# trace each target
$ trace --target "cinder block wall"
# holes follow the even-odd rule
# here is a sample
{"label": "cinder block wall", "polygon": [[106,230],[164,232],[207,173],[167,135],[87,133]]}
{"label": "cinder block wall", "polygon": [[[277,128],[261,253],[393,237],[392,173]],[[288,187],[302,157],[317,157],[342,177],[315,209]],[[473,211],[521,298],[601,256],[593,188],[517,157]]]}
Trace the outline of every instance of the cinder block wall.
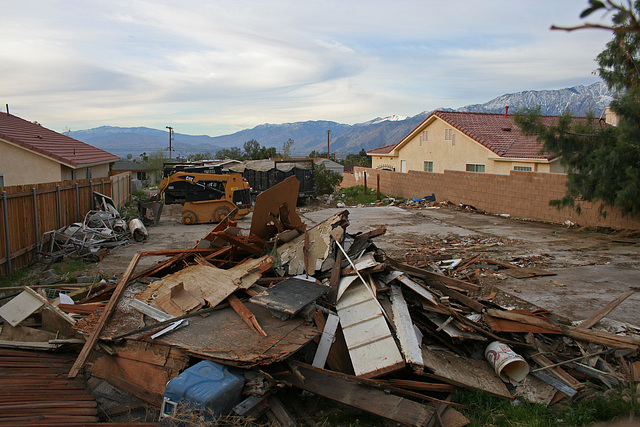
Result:
{"label": "cinder block wall", "polygon": [[365,172],[367,176],[367,187],[376,188],[379,175],[380,191],[386,195],[410,198],[420,198],[435,193],[437,201],[450,201],[454,203],[471,205],[480,210],[497,214],[508,214],[514,217],[559,223],[569,220],[582,226],[598,226],[622,229],[640,229],[640,218],[623,217],[620,211],[609,209],[606,218],[598,217],[597,205],[582,202],[582,211],[579,216],[572,208],[559,210],[548,205],[549,200],[561,198],[565,192],[566,175],[543,173],[512,171],[510,175],[501,175],[452,171],[446,171],[442,174],[417,171],[410,171],[406,173],[383,171],[355,166],[353,174],[344,173],[341,187],[364,185]]}

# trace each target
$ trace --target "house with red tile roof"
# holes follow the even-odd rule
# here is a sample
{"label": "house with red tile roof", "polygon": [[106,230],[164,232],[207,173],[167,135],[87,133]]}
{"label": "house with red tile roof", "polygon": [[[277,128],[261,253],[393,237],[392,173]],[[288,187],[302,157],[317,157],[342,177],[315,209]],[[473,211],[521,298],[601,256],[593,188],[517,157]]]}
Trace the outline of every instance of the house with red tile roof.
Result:
{"label": "house with red tile roof", "polygon": [[[533,136],[524,135],[514,121],[512,115],[503,114],[445,111],[437,110],[432,113],[398,143],[373,149],[366,153],[372,157],[372,168],[405,172],[412,170],[443,173],[445,170],[479,172],[508,175],[511,170],[530,171],[553,173],[565,173],[564,169],[557,158],[548,153],[542,152],[542,144]],[[556,116],[546,116],[542,119],[551,123],[559,118]]]}
{"label": "house with red tile roof", "polygon": [[0,113],[0,186],[22,185],[90,178],[100,178],[109,176],[109,164],[119,160],[119,157],[100,149],[49,129],[37,124],[7,113]]}

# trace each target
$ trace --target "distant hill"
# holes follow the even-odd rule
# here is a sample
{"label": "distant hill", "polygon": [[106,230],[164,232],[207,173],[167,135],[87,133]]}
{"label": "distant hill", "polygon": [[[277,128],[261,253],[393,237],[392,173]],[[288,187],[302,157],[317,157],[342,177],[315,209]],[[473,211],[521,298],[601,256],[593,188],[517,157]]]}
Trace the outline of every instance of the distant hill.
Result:
{"label": "distant hill", "polygon": [[[331,130],[331,151],[344,155],[395,143],[422,122],[431,113],[426,111],[411,117],[390,116],[352,125],[328,121],[312,121],[277,124],[264,124],[228,135],[213,137],[205,135],[191,135],[175,133],[172,145],[175,155],[185,155],[208,152],[214,153],[222,148],[242,147],[245,142],[255,138],[262,146],[280,148],[289,138],[295,141],[292,150],[295,156],[305,156],[314,150],[319,152],[326,151],[327,130]],[[568,109],[576,116],[584,116],[589,112],[599,115],[611,103],[612,95],[603,82],[557,90],[527,91],[503,95],[483,104],[472,105],[460,108],[456,111],[502,113],[508,105],[511,112],[518,109],[540,106],[544,115],[559,115]],[[125,158],[129,153],[135,157],[141,154],[169,150],[168,131],[142,127],[128,128],[103,126],[98,128],[69,132],[72,137]]]}

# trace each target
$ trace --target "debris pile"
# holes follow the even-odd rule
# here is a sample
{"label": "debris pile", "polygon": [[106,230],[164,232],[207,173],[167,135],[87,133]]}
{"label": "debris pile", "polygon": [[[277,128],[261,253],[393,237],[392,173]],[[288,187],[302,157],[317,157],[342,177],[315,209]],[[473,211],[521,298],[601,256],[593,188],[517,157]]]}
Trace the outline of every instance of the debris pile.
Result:
{"label": "debris pile", "polygon": [[125,244],[131,239],[140,242],[147,238],[148,232],[142,221],[137,218],[133,218],[128,221],[121,217],[110,197],[94,192],[94,201],[97,209],[88,211],[82,223],[77,223],[44,233],[38,253],[46,258],[50,258],[52,263],[60,260],[69,255],[74,255],[92,261],[101,261],[108,253],[110,248]]}
{"label": "debris pile", "polygon": [[[279,399],[291,386],[405,425],[463,426],[468,422],[448,395],[458,388],[481,390],[510,400],[515,397],[546,405],[574,395],[590,380],[609,388],[629,380],[628,374],[637,368],[638,331],[616,334],[592,328],[632,292],[625,293],[588,319],[576,325],[544,310],[506,309],[495,302],[495,290],[484,289],[472,272],[482,268],[532,272],[530,267],[490,259],[480,252],[451,260],[436,247],[421,250],[419,255],[397,260],[378,250],[373,240],[387,231],[381,228],[354,235],[348,234],[348,210],[339,212],[309,229],[295,211],[299,183],[293,177],[258,195],[249,234],[244,234],[230,214],[191,249],[138,252],[117,284],[74,296],[76,304],[55,304],[29,289],[0,309],[0,314],[13,329],[39,309],[45,326],[45,312],[83,338],[83,346],[68,376],[73,379],[82,372],[119,388],[160,409],[160,418],[173,419],[186,408],[257,419],[264,415],[282,425],[296,425],[289,409],[296,406],[294,395],[287,393],[286,405]],[[134,269],[144,256],[165,256],[163,260],[139,273]],[[461,247],[490,246],[501,241],[468,239]]]}

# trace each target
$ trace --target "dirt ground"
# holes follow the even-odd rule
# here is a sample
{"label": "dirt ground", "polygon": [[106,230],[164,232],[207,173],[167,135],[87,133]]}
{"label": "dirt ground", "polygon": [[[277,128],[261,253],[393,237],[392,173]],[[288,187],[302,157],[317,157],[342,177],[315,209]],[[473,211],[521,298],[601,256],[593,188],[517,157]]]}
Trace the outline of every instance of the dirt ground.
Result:
{"label": "dirt ground", "polygon": [[[480,278],[482,283],[499,288],[507,294],[571,320],[582,320],[597,311],[620,294],[632,287],[640,287],[640,239],[623,233],[609,233],[569,228],[559,225],[520,220],[445,207],[433,208],[404,208],[392,206],[348,208],[350,224],[346,231],[353,234],[384,226],[388,228],[386,234],[374,239],[375,244],[394,258],[402,260],[408,255],[414,259],[425,253],[439,252],[462,257],[483,253],[488,258],[546,269],[557,275],[522,279],[518,279],[487,269]],[[135,252],[143,251],[186,248],[191,247],[214,227],[210,224],[186,226],[180,223],[180,205],[166,206],[159,225],[149,227],[149,239],[143,243],[135,243],[115,249],[94,268],[110,275],[123,273]],[[640,291],[619,305],[607,318],[640,326]],[[344,208],[303,208],[298,211],[303,220],[311,227]],[[248,232],[251,222],[251,214],[239,221],[239,226]],[[145,266],[157,262],[160,258],[144,257],[138,265]]]}

